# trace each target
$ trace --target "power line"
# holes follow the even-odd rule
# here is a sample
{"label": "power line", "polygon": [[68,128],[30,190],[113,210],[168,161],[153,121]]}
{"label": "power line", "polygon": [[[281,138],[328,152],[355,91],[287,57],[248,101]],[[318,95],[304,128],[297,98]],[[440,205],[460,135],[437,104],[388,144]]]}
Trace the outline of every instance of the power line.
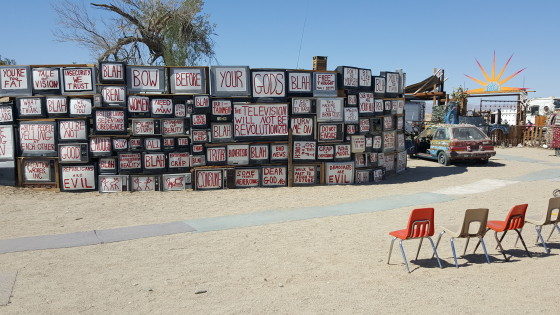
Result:
{"label": "power line", "polygon": [[304,23],[303,25],[299,48],[297,61],[296,68],[297,70],[299,67],[299,63],[301,51],[303,41],[304,33],[308,15],[309,1],[310,0],[308,0],[306,6]]}

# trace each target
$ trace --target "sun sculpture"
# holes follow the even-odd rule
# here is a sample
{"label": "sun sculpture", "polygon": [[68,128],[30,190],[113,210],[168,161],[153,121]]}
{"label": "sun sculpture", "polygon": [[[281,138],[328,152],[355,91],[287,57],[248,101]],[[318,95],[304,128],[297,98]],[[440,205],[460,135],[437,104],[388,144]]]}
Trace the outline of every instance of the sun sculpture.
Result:
{"label": "sun sculpture", "polygon": [[512,75],[504,79],[501,79],[502,76],[513,56],[510,57],[497,76],[495,72],[496,68],[496,56],[495,51],[492,64],[491,75],[490,77],[484,68],[476,58],[475,59],[480,69],[486,80],[484,81],[477,79],[465,74],[465,76],[473,80],[479,84],[483,86],[483,88],[474,89],[465,91],[470,94],[485,93],[500,93],[516,91],[525,90],[525,88],[506,87],[502,86],[505,83],[514,77],[521,72],[527,68],[523,68]]}

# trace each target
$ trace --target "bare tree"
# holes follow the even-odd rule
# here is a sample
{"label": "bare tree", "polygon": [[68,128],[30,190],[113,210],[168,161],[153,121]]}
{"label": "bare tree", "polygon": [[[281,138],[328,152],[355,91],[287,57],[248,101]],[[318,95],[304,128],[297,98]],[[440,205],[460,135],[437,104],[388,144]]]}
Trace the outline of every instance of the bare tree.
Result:
{"label": "bare tree", "polygon": [[[124,61],[131,64],[168,65],[180,66],[185,65],[196,65],[206,59],[210,60],[214,58],[214,45],[213,38],[215,25],[209,22],[209,16],[201,13],[203,5],[203,0],[114,0],[109,3],[91,3],[88,8],[83,2],[64,0],[52,5],[58,16],[60,28],[55,31],[56,40],[67,42],[75,42],[88,48],[99,61]],[[99,18],[95,19],[91,11],[95,9],[103,11]]]}

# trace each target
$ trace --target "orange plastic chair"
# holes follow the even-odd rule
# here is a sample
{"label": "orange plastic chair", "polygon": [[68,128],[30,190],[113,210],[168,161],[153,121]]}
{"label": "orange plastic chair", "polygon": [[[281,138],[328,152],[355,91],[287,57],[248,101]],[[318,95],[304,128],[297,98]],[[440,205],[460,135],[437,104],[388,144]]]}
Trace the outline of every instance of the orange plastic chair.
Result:
{"label": "orange plastic chair", "polygon": [[412,210],[406,229],[394,231],[389,233],[393,238],[391,242],[387,264],[389,264],[394,242],[397,238],[400,239],[399,243],[404,262],[407,270],[410,274],[410,271],[404,249],[402,244],[403,240],[420,239],[418,248],[415,260],[417,260],[421,247],[423,239],[427,237],[430,242],[440,268],[442,267],[435,245],[431,238],[434,234],[434,208],[420,208]]}
{"label": "orange plastic chair", "polygon": [[[508,214],[504,221],[500,221],[492,220],[487,222],[487,231],[493,230],[498,246],[501,251],[506,261],[510,260],[506,256],[503,248],[501,242],[509,230],[514,230],[517,234],[523,245],[526,252],[529,257],[532,257],[526,246],[521,234],[521,229],[523,228],[525,221],[525,216],[528,204],[521,204],[513,207]],[[504,232],[499,240],[498,238],[498,232]],[[480,240],[475,248],[475,252],[480,242]]]}

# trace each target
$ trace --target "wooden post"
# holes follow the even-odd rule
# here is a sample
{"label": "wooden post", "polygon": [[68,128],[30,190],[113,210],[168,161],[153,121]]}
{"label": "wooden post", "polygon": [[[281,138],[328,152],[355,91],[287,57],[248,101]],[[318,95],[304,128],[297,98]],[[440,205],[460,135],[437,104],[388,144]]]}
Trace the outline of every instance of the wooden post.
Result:
{"label": "wooden post", "polygon": [[293,158],[292,154],[293,150],[292,128],[289,128],[288,131],[288,169],[287,167],[288,175],[288,187],[293,187]]}

